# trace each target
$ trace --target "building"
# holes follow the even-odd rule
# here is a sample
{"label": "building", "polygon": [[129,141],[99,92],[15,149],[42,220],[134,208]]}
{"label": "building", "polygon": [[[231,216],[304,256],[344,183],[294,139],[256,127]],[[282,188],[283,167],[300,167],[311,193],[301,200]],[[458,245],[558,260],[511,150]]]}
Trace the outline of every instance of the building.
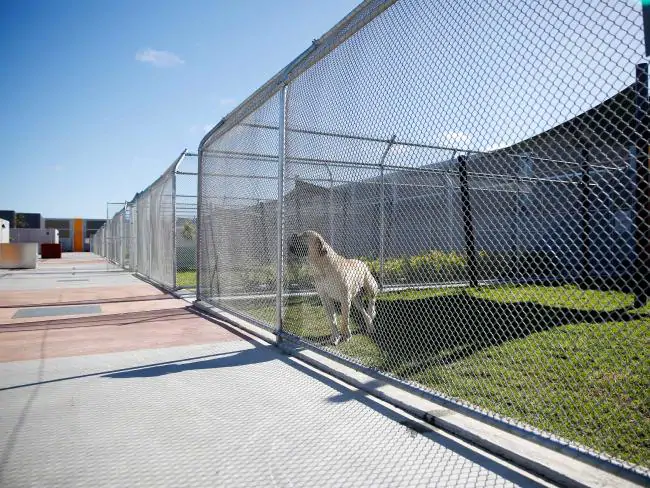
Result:
{"label": "building", "polygon": [[101,227],[105,223],[105,219],[62,218],[44,218],[44,228],[53,228],[59,230],[59,241],[62,245],[63,252],[85,252],[90,251],[90,239]]}
{"label": "building", "polygon": [[37,229],[42,228],[43,219],[40,213],[26,213],[16,212],[13,210],[0,210],[0,218],[9,222],[11,228],[26,228]]}
{"label": "building", "polygon": [[0,219],[8,221],[11,228],[41,229],[57,229],[60,243],[64,252],[85,252],[90,251],[90,239],[94,233],[98,231],[105,222],[105,219],[63,218],[45,218],[39,213],[23,213],[12,210],[0,210]]}

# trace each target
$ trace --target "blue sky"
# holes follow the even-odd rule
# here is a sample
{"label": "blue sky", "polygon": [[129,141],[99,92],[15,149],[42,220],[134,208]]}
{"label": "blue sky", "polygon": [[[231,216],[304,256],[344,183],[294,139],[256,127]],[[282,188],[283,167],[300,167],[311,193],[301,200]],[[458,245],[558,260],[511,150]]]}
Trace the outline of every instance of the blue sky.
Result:
{"label": "blue sky", "polygon": [[111,2],[70,0],[0,2],[0,94],[3,103],[0,113],[0,143],[4,152],[0,166],[0,208],[42,213],[45,217],[105,217],[107,201],[128,200],[158,177],[185,147],[195,151],[206,130],[318,38],[358,4],[357,0],[300,1],[296,0],[270,2],[258,0],[241,1],[187,0],[183,1],[115,0]]}
{"label": "blue sky", "polygon": [[[107,201],[127,201],[157,178],[185,147],[194,152],[206,131],[355,7],[359,0],[300,1],[296,0],[226,2],[210,0],[167,1],[27,0],[0,3],[0,94],[0,142],[3,148],[0,208],[39,212],[48,217],[105,217]],[[431,143],[480,150],[506,146],[559,124],[610,97],[633,81],[634,63],[643,59],[639,0],[588,0],[559,3],[560,7],[533,0],[473,2],[402,0],[291,84],[290,125],[340,133],[353,133]],[[313,157],[372,160],[384,148],[292,136],[289,154]],[[422,154],[397,147],[390,154],[391,164],[423,163],[449,154]]]}
{"label": "blue sky", "polygon": [[[377,169],[326,166],[325,161],[344,161],[377,166],[388,146],[386,142],[368,142],[322,135],[323,133],[367,135],[388,141],[394,134],[398,141],[432,144],[462,150],[488,151],[505,147],[530,138],[575,117],[618,93],[634,82],[635,64],[643,60],[643,35],[639,0],[568,0],[556,2],[525,0],[466,2],[455,0],[400,0],[291,82],[288,92],[286,191],[291,190],[291,179],[297,177],[319,184],[331,177],[340,183],[377,176]],[[276,163],[220,158],[211,161],[211,172],[238,176],[213,176],[206,178],[206,197],[221,201],[230,197],[275,198],[277,186],[273,180],[258,180],[253,184],[241,174],[267,176],[275,174]],[[218,138],[206,149],[273,154],[277,134],[243,125]],[[395,166],[421,166],[451,159],[455,151],[413,148],[396,143],[387,154],[386,163]],[[277,96],[251,115],[251,121],[277,126],[278,104]],[[295,163],[294,157],[320,161],[318,166]],[[291,129],[316,130],[319,134],[309,134]],[[598,148],[598,141],[594,141],[594,153]]]}

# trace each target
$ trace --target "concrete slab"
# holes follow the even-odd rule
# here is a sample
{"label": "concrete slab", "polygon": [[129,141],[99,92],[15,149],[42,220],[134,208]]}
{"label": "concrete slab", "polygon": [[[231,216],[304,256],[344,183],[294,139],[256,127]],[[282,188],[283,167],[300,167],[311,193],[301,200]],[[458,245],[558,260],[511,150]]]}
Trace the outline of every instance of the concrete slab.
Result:
{"label": "concrete slab", "polygon": [[16,310],[12,318],[27,318],[53,316],[89,314],[96,314],[101,313],[101,307],[95,303],[90,305],[78,305],[55,307],[35,307],[23,308]]}
{"label": "concrete slab", "polygon": [[[61,265],[40,264],[37,272],[29,277],[12,273],[0,279],[0,306],[0,486],[9,488],[31,486],[63,487],[88,486],[242,486],[435,486],[442,487],[551,486],[546,482],[433,428],[362,392],[281,353],[279,349],[262,344],[205,319],[191,311],[186,301],[170,297],[124,273],[115,282],[116,271],[102,263],[81,263],[85,266],[106,266],[106,270],[92,269],[82,276],[89,282],[76,281],[77,266],[88,257],[64,255]],[[11,318],[18,307],[70,306],[101,304],[102,314]]]}
{"label": "concrete slab", "polygon": [[185,309],[176,309],[83,317],[20,323],[0,326],[0,362],[92,354],[143,349],[149,348],[208,343],[236,340],[237,336],[222,328],[211,326],[208,322]]}
{"label": "concrete slab", "polygon": [[277,349],[239,340],[208,345],[0,364],[0,409],[0,462],[2,487],[146,486],[227,487],[273,486],[426,486],[449,487],[551,486],[440,432],[427,429],[388,406],[279,353]]}
{"label": "concrete slab", "polygon": [[[129,275],[129,281],[122,285],[111,284],[102,286],[71,287],[70,284],[55,283],[48,283],[49,289],[43,282],[24,285],[18,285],[20,289],[11,288],[5,279],[5,289],[0,291],[0,308],[50,305],[77,304],[85,302],[94,303],[101,303],[113,300],[118,301],[125,299],[132,301],[138,301],[153,298],[168,299],[168,295],[150,285],[144,283]],[[31,286],[32,288],[22,288],[22,286]]]}

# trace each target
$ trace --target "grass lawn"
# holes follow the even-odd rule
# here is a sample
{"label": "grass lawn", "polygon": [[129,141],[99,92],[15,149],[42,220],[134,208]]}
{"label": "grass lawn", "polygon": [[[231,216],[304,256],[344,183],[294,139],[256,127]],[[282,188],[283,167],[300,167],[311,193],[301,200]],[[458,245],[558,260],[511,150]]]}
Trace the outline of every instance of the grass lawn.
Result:
{"label": "grass lawn", "polygon": [[196,288],[196,271],[179,271],[176,276],[177,286],[183,288]]}
{"label": "grass lawn", "polygon": [[[288,298],[285,310],[285,327],[287,331],[410,381],[415,381],[447,396],[473,404],[636,464],[650,467],[650,305],[633,311],[633,296],[622,292],[583,290],[573,286],[500,286],[475,289],[436,289],[383,294],[377,304],[376,333],[372,338],[361,332],[359,316],[353,320],[351,341],[334,347],[327,344],[330,333],[322,307],[317,298]],[[275,313],[271,302],[256,304],[249,300],[239,309],[259,319],[273,323]]]}

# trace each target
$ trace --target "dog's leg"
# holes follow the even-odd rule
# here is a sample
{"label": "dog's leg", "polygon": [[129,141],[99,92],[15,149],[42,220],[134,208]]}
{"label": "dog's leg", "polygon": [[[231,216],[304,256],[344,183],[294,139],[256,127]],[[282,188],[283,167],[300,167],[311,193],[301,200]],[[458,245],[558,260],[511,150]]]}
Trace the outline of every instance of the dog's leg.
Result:
{"label": "dog's leg", "polygon": [[351,336],[349,325],[349,320],[351,301],[351,297],[348,298],[341,301],[341,322],[340,326],[342,339],[345,341],[349,340]]}
{"label": "dog's leg", "polygon": [[366,294],[368,298],[368,304],[367,311],[372,323],[376,316],[376,298],[379,291],[379,287],[378,284],[372,275],[369,270],[366,270],[366,274],[364,278],[364,289]]}
{"label": "dog's leg", "polygon": [[352,301],[353,304],[358,311],[362,314],[366,327],[367,332],[371,334],[374,333],[374,327],[372,323],[372,319],[366,310],[361,300],[358,296],[355,296]]}
{"label": "dog's leg", "polygon": [[333,345],[337,345],[341,339],[337,325],[336,314],[336,310],[334,302],[330,297],[324,296],[321,299],[327,317],[331,327],[331,340]]}
{"label": "dog's leg", "polygon": [[370,319],[371,325],[376,315],[376,295],[374,294],[368,294],[368,305],[367,312],[366,312]]}

